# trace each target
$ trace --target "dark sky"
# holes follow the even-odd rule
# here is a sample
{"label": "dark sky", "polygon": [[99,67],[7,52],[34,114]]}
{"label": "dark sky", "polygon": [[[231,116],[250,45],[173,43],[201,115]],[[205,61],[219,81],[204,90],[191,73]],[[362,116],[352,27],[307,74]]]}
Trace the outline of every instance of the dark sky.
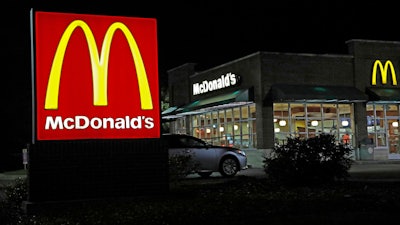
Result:
{"label": "dark sky", "polygon": [[2,20],[2,66],[1,98],[2,104],[1,116],[6,133],[5,139],[13,143],[24,143],[30,136],[30,128],[25,125],[31,123],[31,93],[29,8],[46,11],[114,15],[153,18],[157,18],[159,55],[159,76],[165,79],[167,70],[188,62],[198,63],[199,70],[222,64],[258,51],[301,53],[314,53],[347,54],[346,40],[361,39],[399,41],[400,21],[399,17],[400,9],[395,5],[382,1],[358,1],[354,4],[351,0],[321,1],[254,1],[250,0],[238,1],[184,1],[178,2],[145,0],[141,1],[121,0],[70,0],[66,1],[36,0],[20,0],[3,3],[1,16]]}
{"label": "dark sky", "polygon": [[[240,1],[182,1],[178,3],[171,1],[157,1],[147,0],[141,1],[119,0],[74,0],[64,1],[33,0],[26,3],[12,3],[17,13],[17,27],[11,28],[17,30],[19,37],[15,37],[15,33],[9,33],[7,38],[18,46],[13,54],[24,55],[27,51],[26,46],[29,40],[29,7],[41,10],[128,16],[156,18],[158,26],[159,56],[160,76],[169,69],[187,62],[197,62],[201,68],[206,68],[216,65],[259,51],[295,52],[302,53],[320,53],[347,54],[345,41],[352,39],[396,40],[400,29],[398,15],[400,11],[396,6],[378,1],[368,3],[367,1],[357,4],[349,0],[323,1],[269,1],[254,1],[250,0]],[[14,26],[13,23],[6,26]]]}

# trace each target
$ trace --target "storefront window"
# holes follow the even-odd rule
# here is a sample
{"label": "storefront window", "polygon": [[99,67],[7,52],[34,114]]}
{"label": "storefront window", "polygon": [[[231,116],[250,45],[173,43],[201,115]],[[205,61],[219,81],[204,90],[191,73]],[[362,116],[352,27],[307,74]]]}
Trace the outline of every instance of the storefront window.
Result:
{"label": "storefront window", "polygon": [[172,133],[185,134],[186,134],[186,122],[185,117],[180,117],[182,118],[177,118],[175,122],[170,124],[172,125],[171,129]]}
{"label": "storefront window", "polygon": [[367,119],[368,137],[374,145],[378,148],[388,148],[389,156],[397,155],[396,159],[400,153],[399,127],[399,122],[400,116],[399,109],[399,105],[397,104],[369,103],[371,104],[367,104]]}
{"label": "storefront window", "polygon": [[256,147],[255,116],[255,103],[251,104],[248,104],[231,108],[228,108],[205,112],[204,113],[190,116],[192,121],[191,126],[191,133],[195,136],[203,139],[212,144],[224,146],[232,146],[244,149],[252,149]]}
{"label": "storefront window", "polygon": [[[275,138],[276,142],[283,144],[290,135],[290,127],[293,125],[289,123],[288,116],[289,114],[288,109],[288,104],[283,103],[281,104],[274,105],[274,116],[273,121],[274,119],[274,124]],[[295,127],[296,125],[296,121],[294,119],[292,122]]]}
{"label": "storefront window", "polygon": [[395,104],[390,104],[392,105],[387,105],[387,110],[386,115],[388,124],[389,132],[388,136],[389,138],[389,154],[400,154],[400,150],[399,129],[399,105]]}
{"label": "storefront window", "polygon": [[320,104],[307,104],[306,107],[306,123],[307,137],[309,138],[314,137],[319,133],[321,133],[323,128],[322,125],[322,115],[321,110],[323,109]]}
{"label": "storefront window", "polygon": [[[322,124],[322,132],[325,133],[333,134],[337,137],[341,137],[337,135],[337,128],[340,121],[338,121],[338,116],[340,116],[340,114],[338,110],[342,107],[347,107],[351,108],[351,105],[346,105],[338,104],[340,105],[334,104],[322,104],[322,116],[323,120],[321,124]],[[347,131],[350,132],[351,134],[351,131]]]}
{"label": "storefront window", "polygon": [[386,125],[385,118],[384,105],[372,104],[367,104],[367,123],[368,137],[375,146],[376,147],[383,147],[387,146],[387,141],[385,123]]}
{"label": "storefront window", "polygon": [[219,126],[219,122],[218,115],[219,117],[218,111],[212,111],[211,113],[212,121],[211,128],[212,136],[210,142],[211,144],[215,144],[219,143],[219,129],[218,131]]}
{"label": "storefront window", "polygon": [[[353,127],[353,108],[352,104],[332,104],[310,103],[274,103],[274,131],[276,143],[284,145],[288,137],[311,138],[321,133],[327,133],[335,135],[336,141],[344,141],[348,144],[352,144]],[[345,140],[341,140],[344,134]]]}
{"label": "storefront window", "polygon": [[349,105],[345,104],[339,104],[338,111],[339,121],[339,136],[342,143],[347,144],[353,144],[353,135],[354,119],[352,119],[353,112],[353,108]]}

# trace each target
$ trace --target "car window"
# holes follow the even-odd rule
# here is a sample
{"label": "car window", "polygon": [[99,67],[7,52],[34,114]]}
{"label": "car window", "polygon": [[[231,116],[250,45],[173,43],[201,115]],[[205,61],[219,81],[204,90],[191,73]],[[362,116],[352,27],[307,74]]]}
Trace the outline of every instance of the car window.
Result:
{"label": "car window", "polygon": [[203,141],[190,137],[183,137],[179,138],[179,141],[182,147],[205,147],[206,145]]}

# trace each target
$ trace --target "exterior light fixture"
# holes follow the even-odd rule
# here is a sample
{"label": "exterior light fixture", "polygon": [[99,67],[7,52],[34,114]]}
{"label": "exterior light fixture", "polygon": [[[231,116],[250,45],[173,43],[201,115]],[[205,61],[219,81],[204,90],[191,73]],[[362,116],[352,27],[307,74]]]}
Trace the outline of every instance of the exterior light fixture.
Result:
{"label": "exterior light fixture", "polygon": [[399,125],[398,121],[396,121],[392,123],[393,128],[394,127],[398,127]]}
{"label": "exterior light fixture", "polygon": [[345,127],[349,126],[349,122],[347,120],[343,120],[341,123],[343,127]]}
{"label": "exterior light fixture", "polygon": [[279,123],[280,126],[286,126],[286,121],[284,120],[280,120]]}

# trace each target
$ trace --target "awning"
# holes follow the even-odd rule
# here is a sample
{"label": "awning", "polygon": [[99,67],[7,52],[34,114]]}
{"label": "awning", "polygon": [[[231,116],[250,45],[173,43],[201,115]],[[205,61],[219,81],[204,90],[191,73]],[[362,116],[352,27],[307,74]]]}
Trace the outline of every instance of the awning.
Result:
{"label": "awning", "polygon": [[238,90],[228,93],[208,98],[197,100],[195,101],[180,107],[171,107],[166,110],[162,112],[162,117],[165,118],[170,119],[178,117],[185,115],[192,114],[202,113],[204,111],[198,111],[201,109],[208,109],[211,107],[233,107],[234,105],[247,104],[250,102],[254,101],[253,89],[245,89],[241,90]]}
{"label": "awning", "polygon": [[400,88],[381,88],[373,87],[371,88],[367,88],[366,93],[368,94],[370,102],[371,101],[400,101]]}
{"label": "awning", "polygon": [[338,86],[330,86],[308,85],[298,85],[280,84],[276,84],[271,87],[270,94],[273,102],[338,102],[365,102],[368,100],[368,96],[364,93],[358,89],[354,87]]}
{"label": "awning", "polygon": [[162,115],[167,115],[172,113],[178,109],[178,107],[174,106],[172,107],[170,107],[162,112]]}
{"label": "awning", "polygon": [[162,117],[162,121],[165,122],[173,120],[180,117],[181,116],[176,116],[176,111],[180,109],[179,107],[173,106],[174,107],[170,107],[162,112],[161,115]]}
{"label": "awning", "polygon": [[191,103],[184,106],[183,108],[183,112],[196,110],[197,109],[219,105],[225,104],[233,102],[247,102],[252,101],[249,94],[249,89],[244,89],[246,90],[237,90],[233,92],[212,97],[195,101]]}

